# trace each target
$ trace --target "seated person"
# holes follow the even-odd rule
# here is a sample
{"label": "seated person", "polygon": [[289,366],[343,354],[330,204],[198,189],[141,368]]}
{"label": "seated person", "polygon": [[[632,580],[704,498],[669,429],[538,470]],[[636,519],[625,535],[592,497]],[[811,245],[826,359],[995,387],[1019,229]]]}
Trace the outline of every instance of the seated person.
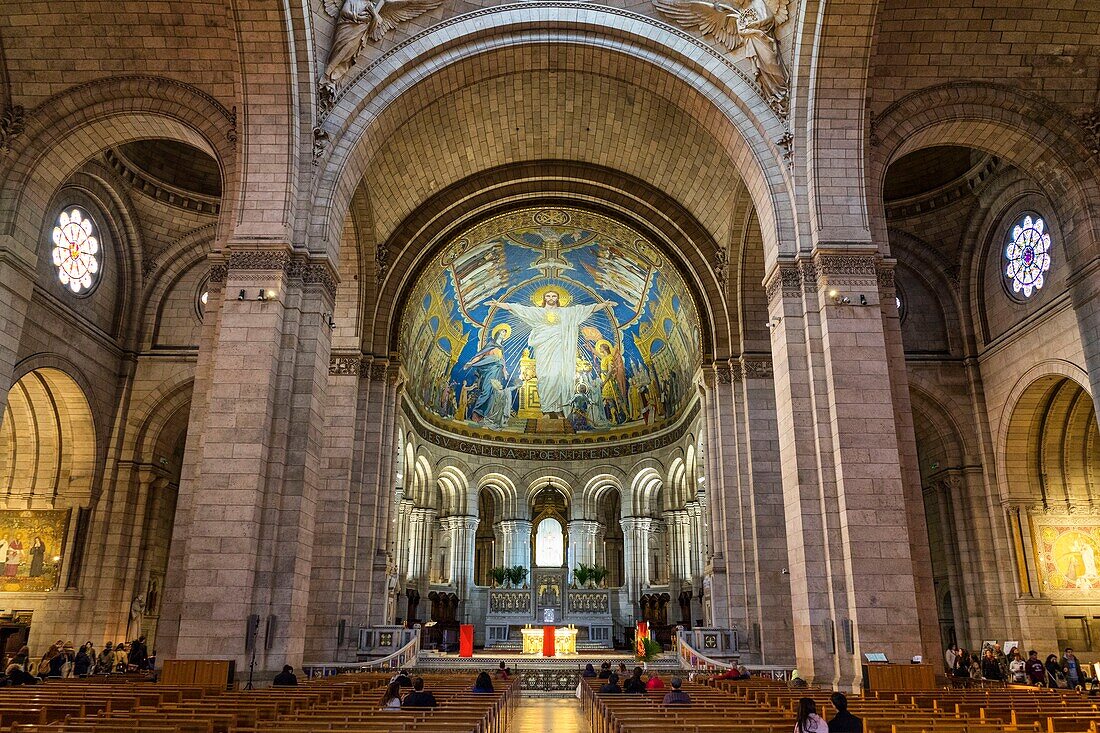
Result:
{"label": "seated person", "polygon": [[584,678],[596,678],[597,674],[594,669],[592,663],[587,663],[583,672],[581,676]]}
{"label": "seated person", "polygon": [[666,693],[663,699],[663,705],[674,705],[691,704],[691,699],[687,692],[681,691],[682,682],[679,677],[672,677],[671,682],[672,690]]}
{"label": "seated person", "polygon": [[617,674],[613,673],[609,673],[609,677],[607,678],[607,683],[600,687],[599,692],[602,693],[609,693],[618,694],[623,692],[622,688],[619,685],[619,679]]}
{"label": "seated person", "polygon": [[609,662],[605,662],[601,664],[601,670],[598,676],[599,679],[608,679],[612,673],[611,670],[611,666]]}
{"label": "seated person", "polygon": [[647,689],[652,690],[665,689],[665,684],[658,674],[654,673],[651,673],[646,684]]}
{"label": "seated person", "polygon": [[472,691],[476,693],[494,693],[494,688],[491,677],[488,673],[483,671],[477,677],[473,686]]}
{"label": "seated person", "polygon": [[400,687],[411,687],[413,683],[406,670],[401,670],[390,680],[397,682]]}
{"label": "seated person", "polygon": [[382,698],[381,707],[382,710],[400,710],[402,701],[400,692],[401,688],[396,681],[390,682]]}
{"label": "seated person", "polygon": [[749,675],[741,673],[744,667],[735,667],[731,666],[729,669],[714,677],[715,680],[736,680],[743,679]]}
{"label": "seated person", "polygon": [[861,719],[849,713],[847,709],[848,703],[846,696],[840,692],[835,692],[831,697],[831,702],[837,713],[828,723],[828,727],[829,733],[863,733],[863,727]]}
{"label": "seated person", "polygon": [[623,686],[624,693],[639,694],[644,694],[646,690],[646,684],[642,679],[642,673],[643,671],[641,667],[635,667],[632,676],[626,680]]}
{"label": "seated person", "polygon": [[290,665],[284,665],[282,672],[275,676],[273,680],[273,686],[297,686],[297,680],[296,675],[293,674],[293,667]]}
{"label": "seated person", "polygon": [[495,672],[495,676],[499,679],[505,679],[505,680],[510,678],[510,673],[504,661],[500,661],[498,668]]}
{"label": "seated person", "polygon": [[431,691],[424,692],[424,678],[417,676],[413,682],[413,692],[408,693],[401,704],[401,708],[434,708],[439,706]]}

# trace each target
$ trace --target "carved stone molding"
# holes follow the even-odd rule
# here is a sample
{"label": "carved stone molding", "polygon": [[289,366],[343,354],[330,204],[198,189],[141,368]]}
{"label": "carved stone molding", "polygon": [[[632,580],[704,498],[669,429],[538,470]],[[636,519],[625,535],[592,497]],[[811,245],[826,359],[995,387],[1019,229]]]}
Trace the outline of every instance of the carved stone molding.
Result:
{"label": "carved stone molding", "polygon": [[13,141],[25,131],[25,110],[23,106],[17,105],[7,105],[0,115],[0,151],[10,151]]}
{"label": "carved stone molding", "polygon": [[800,297],[802,293],[802,276],[797,263],[781,263],[773,272],[766,288],[766,294],[769,304],[780,297]]}
{"label": "carved stone molding", "polygon": [[228,263],[229,270],[236,271],[288,271],[291,263],[291,253],[285,249],[263,250],[245,249],[247,250],[234,250],[230,252]]}
{"label": "carved stone molding", "polygon": [[742,357],[740,361],[740,368],[744,379],[770,379],[774,377],[773,364],[770,358],[764,358],[756,357],[754,358]]}
{"label": "carved stone molding", "polygon": [[387,381],[389,365],[386,361],[377,360],[370,363],[367,375],[371,381]]}
{"label": "carved stone molding", "polygon": [[879,262],[877,268],[877,276],[880,293],[892,294],[895,290],[895,272],[893,263],[889,263]]}
{"label": "carved stone molding", "polygon": [[1089,138],[1088,148],[1092,155],[1096,156],[1100,154],[1100,106],[1093,109],[1090,113],[1082,115],[1075,120],[1078,125],[1086,132]]}
{"label": "carved stone molding", "polygon": [[211,266],[209,272],[209,282],[214,283],[224,283],[228,270],[226,263],[219,263]]}
{"label": "carved stone molding", "polygon": [[733,382],[730,365],[716,364],[714,368],[715,372],[716,382],[723,385],[728,385]]}
{"label": "carved stone molding", "polygon": [[332,356],[330,359],[329,374],[339,376],[359,376],[360,372],[361,358],[358,356]]}
{"label": "carved stone molding", "polygon": [[793,170],[794,164],[794,137],[792,132],[788,128],[775,142],[782,152],[782,156],[789,170]]}
{"label": "carved stone molding", "polygon": [[819,286],[851,285],[868,286],[873,284],[877,287],[878,279],[877,257],[873,254],[835,254],[819,253],[814,256],[814,261]]}
{"label": "carved stone molding", "polygon": [[217,216],[221,210],[220,198],[205,196],[169,185],[147,174],[115,150],[109,149],[104,154],[104,158],[113,171],[132,188],[167,205],[208,215]]}
{"label": "carved stone molding", "polygon": [[228,269],[239,277],[245,272],[244,279],[256,279],[254,273],[269,273],[282,272],[288,279],[301,281],[305,285],[320,285],[333,301],[336,296],[337,280],[330,264],[326,261],[312,262],[303,256],[296,256],[286,249],[244,249],[230,251]]}

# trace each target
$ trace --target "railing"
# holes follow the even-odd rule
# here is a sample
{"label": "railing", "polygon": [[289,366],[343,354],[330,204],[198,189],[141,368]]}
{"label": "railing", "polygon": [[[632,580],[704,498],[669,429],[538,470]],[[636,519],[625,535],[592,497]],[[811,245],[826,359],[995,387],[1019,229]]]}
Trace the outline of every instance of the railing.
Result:
{"label": "railing", "polygon": [[421,634],[419,624],[413,628],[412,637],[408,643],[387,656],[366,662],[314,664],[303,664],[303,672],[308,678],[322,677],[357,672],[392,670],[415,666],[420,649]]}
{"label": "railing", "polygon": [[731,665],[708,657],[700,652],[687,642],[686,637],[689,632],[678,626],[676,630],[675,647],[682,669],[689,670],[693,672],[707,672],[722,671],[730,669]]}

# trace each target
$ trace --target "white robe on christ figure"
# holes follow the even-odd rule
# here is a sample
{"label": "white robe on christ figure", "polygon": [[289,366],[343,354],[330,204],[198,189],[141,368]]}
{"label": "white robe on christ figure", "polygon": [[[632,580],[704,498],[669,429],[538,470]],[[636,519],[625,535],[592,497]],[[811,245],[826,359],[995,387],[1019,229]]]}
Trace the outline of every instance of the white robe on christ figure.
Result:
{"label": "white robe on christ figure", "polygon": [[575,393],[576,362],[578,343],[581,325],[597,310],[605,306],[601,303],[560,307],[529,306],[509,303],[504,307],[532,329],[528,339],[535,360],[541,411],[545,414],[557,412],[566,413]]}

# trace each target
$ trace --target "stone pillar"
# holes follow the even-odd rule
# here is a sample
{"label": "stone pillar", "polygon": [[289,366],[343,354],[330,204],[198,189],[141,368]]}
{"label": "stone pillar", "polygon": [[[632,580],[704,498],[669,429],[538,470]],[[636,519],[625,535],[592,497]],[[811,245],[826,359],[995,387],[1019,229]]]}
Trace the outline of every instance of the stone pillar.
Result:
{"label": "stone pillar", "polygon": [[573,520],[568,523],[568,544],[566,561],[569,582],[573,581],[573,569],[582,563],[592,565],[596,563],[596,537],[600,526],[597,522],[589,520]]}
{"label": "stone pillar", "polygon": [[1072,302],[1080,333],[1082,348],[1094,403],[1097,407],[1096,412],[1100,421],[1100,257],[1095,257],[1084,267],[1079,269],[1070,276],[1068,284]]}
{"label": "stone pillar", "polygon": [[531,540],[532,522],[528,520],[505,520],[500,523],[504,548],[504,566],[508,567],[520,565],[528,569],[532,569],[532,553]]}
{"label": "stone pillar", "polygon": [[643,588],[649,585],[650,579],[649,550],[649,537],[653,530],[654,521],[651,517],[631,516],[620,520],[624,535],[624,566],[625,584],[628,594],[628,599],[631,604],[637,604],[640,600]]}
{"label": "stone pillar", "polygon": [[14,382],[13,377],[26,314],[32,297],[36,275],[33,249],[22,245],[11,235],[0,235],[0,420],[5,412],[8,394]]}
{"label": "stone pillar", "polygon": [[409,536],[411,515],[414,505],[413,501],[404,498],[404,488],[397,488],[394,493],[394,535],[393,539],[394,551],[394,559],[402,585],[411,575],[409,547],[410,548]]}
{"label": "stone pillar", "polygon": [[185,462],[194,465],[182,482],[175,526],[183,528],[184,544],[170,568],[176,598],[165,631],[175,637],[174,656],[185,658],[236,657],[238,670],[247,669],[246,637],[250,615],[260,619],[255,649],[258,669],[267,674],[287,663],[297,666],[302,662],[307,624],[316,503],[322,471],[320,446],[328,376],[330,330],[321,315],[332,311],[335,286],[334,270],[324,261],[313,261],[285,246],[253,250],[248,242],[229,241],[226,286],[208,342],[209,362],[201,358],[197,372],[209,369],[208,380],[197,375],[194,401],[203,402],[197,424],[203,439],[188,442]]}
{"label": "stone pillar", "polygon": [[442,519],[443,527],[450,535],[450,567],[449,574],[450,582],[455,586],[457,595],[463,603],[469,601],[469,592],[474,586],[475,541],[479,520],[476,516],[452,516]]}
{"label": "stone pillar", "polygon": [[903,483],[876,264],[876,256],[868,252],[829,252],[819,248],[812,259],[780,264],[769,274],[767,287],[782,468],[797,667],[816,683],[850,689],[859,683],[862,652],[880,651],[897,660],[922,652],[908,523],[907,495]]}
{"label": "stone pillar", "polygon": [[433,543],[435,524],[439,512],[433,508],[419,507],[414,507],[410,514],[409,549],[409,562],[408,585],[420,591],[422,598],[426,598],[430,584],[429,580],[434,542]]}

